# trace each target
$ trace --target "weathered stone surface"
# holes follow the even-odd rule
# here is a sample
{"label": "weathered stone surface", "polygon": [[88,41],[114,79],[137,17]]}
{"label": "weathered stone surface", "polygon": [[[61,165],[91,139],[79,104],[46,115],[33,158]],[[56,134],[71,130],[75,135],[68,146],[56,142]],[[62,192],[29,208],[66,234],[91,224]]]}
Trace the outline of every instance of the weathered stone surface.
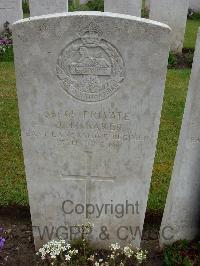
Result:
{"label": "weathered stone surface", "polygon": [[198,0],[190,0],[189,8],[196,12],[200,12],[200,1]]}
{"label": "weathered stone surface", "polygon": [[20,0],[1,0],[0,3],[0,34],[4,27],[4,24],[6,21],[10,23],[10,28],[12,27],[12,23],[23,18],[22,3],[22,1]]}
{"label": "weathered stone surface", "polygon": [[184,38],[188,10],[189,4],[189,0],[175,0],[177,1],[171,0],[151,0],[150,17],[150,19],[158,21],[165,23],[171,27],[172,29],[172,39],[171,50],[175,52],[181,52],[182,50]]}
{"label": "weathered stone surface", "polygon": [[60,13],[68,11],[68,1],[66,0],[29,0],[30,14],[32,16],[37,16],[51,14],[56,13]]}
{"label": "weathered stone surface", "polygon": [[142,4],[141,0],[104,0],[104,10],[110,12],[116,13],[127,14],[135,16],[141,17],[141,4]]}
{"label": "weathered stone surface", "polygon": [[[52,237],[56,237],[56,228],[59,234],[67,228],[76,224],[82,224],[89,219],[96,225],[90,238],[92,242],[99,247],[108,247],[108,243],[115,242],[126,243],[130,240],[134,244],[139,246],[144,219],[157,139],[169,49],[170,31],[169,27],[163,24],[129,16],[109,13],[89,12],[76,12],[31,18],[14,26],[14,46],[21,127],[29,195],[36,248],[49,239],[46,234],[43,240],[39,236],[38,225],[42,233],[45,226],[54,231]],[[81,213],[84,206],[90,207],[88,211]],[[109,238],[102,232],[106,227]],[[65,237],[70,238],[70,230]]]}
{"label": "weathered stone surface", "polygon": [[178,146],[172,177],[164,213],[161,229],[161,236],[160,241],[161,245],[165,244],[169,244],[181,239],[186,239],[190,240],[195,238],[200,232],[200,170],[200,107],[199,103],[200,99],[200,86],[199,79],[200,67],[199,63],[200,59],[200,33],[199,31],[192,72],[186,104],[184,116]]}
{"label": "weathered stone surface", "polygon": [[80,0],[80,4],[86,4],[88,1],[89,0]]}

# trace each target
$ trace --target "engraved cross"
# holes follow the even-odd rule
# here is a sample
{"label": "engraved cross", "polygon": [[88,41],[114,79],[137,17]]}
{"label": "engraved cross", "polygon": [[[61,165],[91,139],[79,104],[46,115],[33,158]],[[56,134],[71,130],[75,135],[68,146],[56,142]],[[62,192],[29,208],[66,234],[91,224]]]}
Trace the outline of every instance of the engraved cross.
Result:
{"label": "engraved cross", "polygon": [[92,165],[92,152],[86,151],[87,159],[87,171],[86,175],[74,174],[69,175],[65,174],[62,174],[63,180],[76,181],[84,181],[85,183],[85,204],[89,204],[90,203],[91,193],[91,186],[92,182],[105,182],[114,183],[116,177],[106,176],[100,176],[92,175],[91,171]]}

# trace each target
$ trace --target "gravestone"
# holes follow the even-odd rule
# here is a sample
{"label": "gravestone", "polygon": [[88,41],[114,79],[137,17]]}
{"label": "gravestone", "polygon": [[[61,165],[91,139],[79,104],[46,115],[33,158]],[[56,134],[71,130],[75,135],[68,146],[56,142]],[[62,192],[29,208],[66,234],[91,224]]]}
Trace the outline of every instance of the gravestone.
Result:
{"label": "gravestone", "polygon": [[37,16],[50,14],[57,13],[67,12],[68,10],[68,0],[33,0],[29,0],[30,16]]}
{"label": "gravestone", "polygon": [[126,14],[136,16],[141,17],[141,12],[142,4],[141,0],[104,0],[104,11],[116,13]]}
{"label": "gravestone", "polygon": [[22,3],[22,1],[20,0],[1,0],[0,3],[0,33],[3,31],[5,22],[9,22],[10,23],[9,27],[12,28],[12,23],[23,18]]}
{"label": "gravestone", "polygon": [[189,8],[196,12],[200,12],[200,1],[198,0],[190,0]]}
{"label": "gravestone", "polygon": [[161,245],[166,244],[170,244],[176,241],[176,240],[185,239],[191,240],[196,238],[200,232],[200,153],[200,105],[199,107],[200,93],[199,77],[200,69],[199,61],[200,59],[200,30],[198,36],[192,71],[186,103],[185,109],[176,157],[170,186],[167,199],[163,218],[161,227],[160,240]]}
{"label": "gravestone", "polygon": [[182,52],[182,50],[184,39],[185,30],[187,18],[188,9],[189,5],[189,0],[152,0],[151,2],[150,15],[150,19],[154,20],[159,21],[168,25],[172,28],[172,39],[171,50],[176,53]]}
{"label": "gravestone", "polygon": [[[75,234],[73,225],[86,223],[88,219],[95,224],[90,239],[95,246],[107,248],[109,244],[117,242],[126,243],[130,240],[134,245],[139,246],[144,219],[156,146],[166,73],[169,48],[170,31],[169,27],[163,24],[120,14],[93,12],[74,12],[31,18],[15,24],[14,29],[14,48],[21,127],[30,205],[36,247],[62,233],[67,240]],[[50,235],[39,236],[47,228]]]}
{"label": "gravestone", "polygon": [[89,0],[80,0],[80,4],[86,4],[88,1]]}

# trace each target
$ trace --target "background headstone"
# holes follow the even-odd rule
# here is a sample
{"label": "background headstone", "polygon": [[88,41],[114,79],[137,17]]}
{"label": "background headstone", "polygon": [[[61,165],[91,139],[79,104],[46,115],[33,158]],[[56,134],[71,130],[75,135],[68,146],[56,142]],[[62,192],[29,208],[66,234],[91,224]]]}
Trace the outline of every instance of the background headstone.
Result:
{"label": "background headstone", "polygon": [[182,52],[182,50],[184,39],[185,30],[189,5],[189,0],[152,0],[151,2],[150,15],[150,19],[158,21],[165,23],[171,27],[172,29],[172,39],[171,50],[175,52]]}
{"label": "background headstone", "polygon": [[200,1],[198,0],[190,0],[189,8],[196,12],[200,12]]}
{"label": "background headstone", "polygon": [[88,1],[89,0],[80,0],[80,4],[86,4]]}
{"label": "background headstone", "polygon": [[115,13],[126,14],[141,17],[141,12],[142,4],[141,0],[104,0],[104,11],[106,11]]}
{"label": "background headstone", "polygon": [[12,28],[11,24],[14,22],[23,18],[22,3],[22,1],[20,0],[1,0],[0,3],[0,34],[3,30],[4,28],[4,24],[7,20],[10,24],[9,27]]}
{"label": "background headstone", "polygon": [[200,86],[199,79],[200,67],[199,63],[200,59],[200,33],[199,31],[197,42],[189,89],[187,97],[185,110],[179,141],[174,167],[172,177],[165,208],[160,235],[160,241],[161,245],[166,244],[170,244],[178,240],[183,239],[191,240],[196,238],[200,232],[200,104],[199,106],[200,98]]}
{"label": "background headstone", "polygon": [[[91,242],[99,247],[107,247],[110,243],[131,241],[134,245],[139,246],[145,214],[157,139],[169,50],[170,34],[170,28],[163,24],[129,16],[97,12],[74,12],[28,19],[16,24],[14,28],[14,48],[21,127],[30,205],[36,247],[47,241],[49,237],[45,234],[42,240],[39,235],[46,225],[50,233],[53,229],[52,239],[64,230],[66,239],[70,238],[70,228],[76,224],[83,224],[89,219],[96,225],[91,236]],[[94,213],[89,215],[86,211],[82,212],[84,206],[90,206],[89,210],[91,214],[94,205]],[[99,216],[96,205],[103,210]]]}
{"label": "background headstone", "polygon": [[30,16],[37,16],[49,14],[67,12],[68,10],[68,0],[29,0]]}

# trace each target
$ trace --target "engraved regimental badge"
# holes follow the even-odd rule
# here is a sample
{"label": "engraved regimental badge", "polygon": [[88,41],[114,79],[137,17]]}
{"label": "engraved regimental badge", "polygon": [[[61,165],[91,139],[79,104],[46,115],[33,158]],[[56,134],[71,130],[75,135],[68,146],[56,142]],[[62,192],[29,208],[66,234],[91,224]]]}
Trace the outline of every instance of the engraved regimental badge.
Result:
{"label": "engraved regimental badge", "polygon": [[104,39],[102,37],[103,33],[97,25],[91,22],[89,25],[82,29],[79,34],[79,38],[66,45],[59,56],[57,64],[57,75],[60,81],[62,88],[72,96],[80,101],[89,102],[96,102],[101,101],[109,97],[119,89],[121,83],[124,79],[125,71],[125,67],[123,59],[116,47]]}

